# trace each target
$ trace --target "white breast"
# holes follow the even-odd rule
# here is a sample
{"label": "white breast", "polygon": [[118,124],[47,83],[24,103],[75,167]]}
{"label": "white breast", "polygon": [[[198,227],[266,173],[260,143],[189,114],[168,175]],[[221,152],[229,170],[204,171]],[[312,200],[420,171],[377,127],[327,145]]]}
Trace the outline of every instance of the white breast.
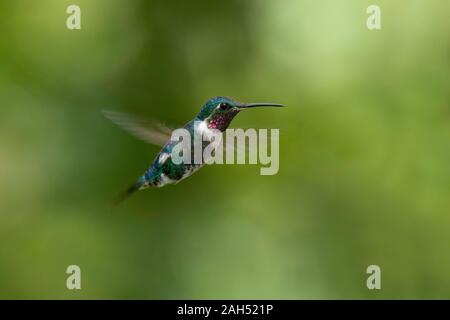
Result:
{"label": "white breast", "polygon": [[202,121],[196,126],[196,130],[199,135],[202,135],[204,140],[207,141],[211,141],[212,137],[214,133],[210,128],[208,128],[206,121]]}

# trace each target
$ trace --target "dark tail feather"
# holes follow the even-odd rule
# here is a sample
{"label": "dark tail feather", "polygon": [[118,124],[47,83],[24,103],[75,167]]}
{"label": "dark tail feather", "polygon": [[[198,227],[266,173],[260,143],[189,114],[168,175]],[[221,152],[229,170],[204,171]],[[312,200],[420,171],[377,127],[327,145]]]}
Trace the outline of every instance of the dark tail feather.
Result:
{"label": "dark tail feather", "polygon": [[142,183],[138,182],[134,184],[126,190],[118,195],[115,200],[114,203],[117,204],[121,203],[134,193],[140,189],[142,185]]}

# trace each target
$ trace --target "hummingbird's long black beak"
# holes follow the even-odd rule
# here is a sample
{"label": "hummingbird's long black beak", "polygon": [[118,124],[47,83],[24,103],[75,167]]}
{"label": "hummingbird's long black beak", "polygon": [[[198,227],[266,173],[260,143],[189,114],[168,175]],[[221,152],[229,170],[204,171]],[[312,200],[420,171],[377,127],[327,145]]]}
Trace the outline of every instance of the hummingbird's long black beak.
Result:
{"label": "hummingbird's long black beak", "polygon": [[286,106],[282,104],[270,103],[243,103],[236,106],[240,109],[250,108],[257,107],[282,107]]}

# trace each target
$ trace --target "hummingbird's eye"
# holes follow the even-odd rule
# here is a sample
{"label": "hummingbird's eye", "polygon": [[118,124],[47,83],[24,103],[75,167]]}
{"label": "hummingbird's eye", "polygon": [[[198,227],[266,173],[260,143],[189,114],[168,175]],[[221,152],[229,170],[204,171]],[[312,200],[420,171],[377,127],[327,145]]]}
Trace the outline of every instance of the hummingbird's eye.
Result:
{"label": "hummingbird's eye", "polygon": [[225,110],[229,109],[230,106],[226,103],[221,103],[219,106],[219,107],[221,110]]}

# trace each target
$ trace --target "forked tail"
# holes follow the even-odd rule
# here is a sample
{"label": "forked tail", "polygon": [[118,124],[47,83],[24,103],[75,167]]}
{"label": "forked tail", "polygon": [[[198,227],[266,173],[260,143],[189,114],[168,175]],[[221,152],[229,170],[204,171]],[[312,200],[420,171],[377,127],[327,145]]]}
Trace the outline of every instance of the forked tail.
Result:
{"label": "forked tail", "polygon": [[145,180],[144,178],[140,178],[137,182],[121,193],[117,196],[114,202],[117,204],[118,204],[125,200],[129,197],[134,193],[142,188],[145,184]]}

